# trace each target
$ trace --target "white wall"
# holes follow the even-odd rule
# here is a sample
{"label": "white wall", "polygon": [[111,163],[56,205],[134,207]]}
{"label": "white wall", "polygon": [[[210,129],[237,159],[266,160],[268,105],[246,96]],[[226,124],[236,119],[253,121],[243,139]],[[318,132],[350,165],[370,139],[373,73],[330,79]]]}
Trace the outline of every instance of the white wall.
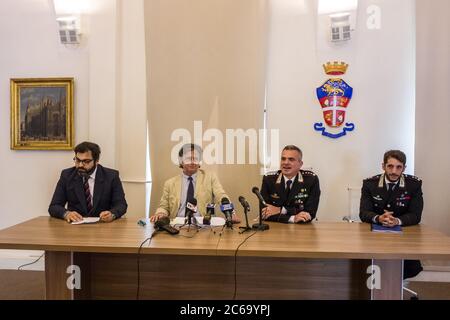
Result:
{"label": "white wall", "polygon": [[[82,46],[76,48],[60,46],[52,1],[46,0],[1,0],[0,5],[0,38],[2,42],[0,53],[0,135],[0,202],[2,206],[0,213],[0,229],[10,226],[37,216],[47,215],[48,206],[61,170],[72,165],[72,151],[10,151],[9,79],[21,77],[75,77],[74,123],[76,144],[87,139],[99,143],[102,148],[101,164],[121,170],[121,177],[125,180],[145,180],[145,123],[146,115],[145,92],[145,62],[143,48],[144,34],[142,10],[144,0],[89,0],[89,11],[82,17],[84,37]],[[126,197],[130,204],[129,215],[143,215],[145,211],[144,183],[137,186],[124,182]],[[138,25],[138,32],[130,32],[133,25]],[[129,53],[137,49],[141,57]],[[122,116],[126,112],[133,116]]]}
{"label": "white wall", "polygon": [[448,123],[450,116],[450,94],[448,89],[450,82],[450,45],[448,33],[450,29],[450,2],[446,0],[437,0],[431,1],[417,0],[417,99],[416,128],[416,172],[423,180],[423,187],[425,202],[423,222],[436,228],[450,236],[450,200],[448,188],[450,173],[450,127]]}
{"label": "white wall", "polygon": [[118,107],[116,120],[117,130],[116,164],[120,172],[128,203],[128,210],[127,217],[145,217],[146,191],[146,162],[147,143],[146,139],[147,133],[146,127],[147,123],[147,101],[146,97],[147,83],[144,14],[144,0],[121,0],[118,6],[118,33],[117,74],[116,78],[117,84],[117,101]]}
{"label": "white wall", "polygon": [[[268,127],[272,129],[280,128],[280,145],[296,144],[303,150],[305,167],[312,167],[320,179],[322,193],[318,215],[319,220],[341,220],[348,212],[348,187],[360,188],[363,179],[380,172],[383,153],[388,149],[397,148],[405,151],[408,157],[408,172],[412,172],[414,167],[414,89],[415,85],[414,28],[414,0],[399,0],[359,1],[356,31],[351,44],[353,50],[339,50],[323,52],[324,46],[320,45],[322,34],[317,34],[321,21],[317,19],[317,1],[311,0],[300,1],[288,0],[279,1],[273,0],[271,20],[268,69]],[[351,63],[343,79],[354,88],[353,98],[348,107],[346,121],[355,123],[356,129],[344,137],[334,140],[322,136],[313,129],[314,122],[323,122],[322,112],[314,91],[330,77],[325,74],[322,67],[325,56]],[[381,30],[367,30],[366,25],[367,16],[366,9],[369,4],[377,4],[381,9]]]}
{"label": "white wall", "polygon": [[88,130],[89,90],[89,49],[85,47],[76,50],[64,48],[59,44],[54,11],[48,0],[1,0],[0,5],[0,37],[2,45],[0,52],[0,117],[0,192],[2,207],[0,214],[0,229],[39,215],[46,215],[49,202],[61,169],[72,165],[72,153],[67,151],[18,151],[10,150],[10,107],[9,79],[21,77],[55,77],[66,76],[75,78],[75,106],[74,110],[75,126],[75,138],[77,142],[88,138]]}

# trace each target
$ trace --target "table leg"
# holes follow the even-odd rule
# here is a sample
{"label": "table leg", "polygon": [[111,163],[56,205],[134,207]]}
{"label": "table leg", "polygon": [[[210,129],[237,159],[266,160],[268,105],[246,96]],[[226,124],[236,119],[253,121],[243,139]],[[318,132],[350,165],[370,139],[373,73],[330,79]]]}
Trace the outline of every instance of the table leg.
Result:
{"label": "table leg", "polygon": [[49,300],[62,300],[85,299],[89,299],[91,290],[90,285],[90,254],[86,253],[72,252],[64,252],[46,251],[45,258],[46,297]]}
{"label": "table leg", "polygon": [[[373,273],[371,278],[373,285],[371,289],[371,300],[402,300],[403,296],[403,260],[386,260],[374,259],[372,262]],[[370,285],[371,280],[368,280],[368,285]]]}

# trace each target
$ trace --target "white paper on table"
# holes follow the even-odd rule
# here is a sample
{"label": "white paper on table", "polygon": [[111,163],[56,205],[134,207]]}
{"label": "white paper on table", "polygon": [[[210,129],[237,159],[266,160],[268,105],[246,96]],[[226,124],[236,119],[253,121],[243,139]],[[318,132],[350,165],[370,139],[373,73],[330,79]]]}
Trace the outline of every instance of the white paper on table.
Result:
{"label": "white paper on table", "polygon": [[[213,227],[217,226],[221,226],[225,225],[225,219],[221,217],[211,217],[210,224],[210,226],[214,226]],[[171,221],[171,225],[184,225],[185,223],[186,218],[184,217],[177,217]],[[200,217],[193,217],[193,219],[195,219],[199,225],[204,226],[203,223],[203,217],[199,216]]]}
{"label": "white paper on table", "polygon": [[74,225],[85,224],[96,223],[101,219],[98,217],[86,217],[84,218],[83,219],[83,220],[77,222],[73,222],[70,224]]}

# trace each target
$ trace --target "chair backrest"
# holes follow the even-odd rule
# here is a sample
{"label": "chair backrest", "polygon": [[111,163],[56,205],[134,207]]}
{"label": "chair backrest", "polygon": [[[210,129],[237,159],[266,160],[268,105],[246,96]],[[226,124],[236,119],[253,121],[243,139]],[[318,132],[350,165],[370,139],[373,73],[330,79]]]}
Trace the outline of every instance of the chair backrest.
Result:
{"label": "chair backrest", "polygon": [[349,222],[361,222],[360,218],[359,217],[359,211],[361,192],[361,187],[347,187],[348,195],[348,214],[342,218],[344,219],[342,220]]}

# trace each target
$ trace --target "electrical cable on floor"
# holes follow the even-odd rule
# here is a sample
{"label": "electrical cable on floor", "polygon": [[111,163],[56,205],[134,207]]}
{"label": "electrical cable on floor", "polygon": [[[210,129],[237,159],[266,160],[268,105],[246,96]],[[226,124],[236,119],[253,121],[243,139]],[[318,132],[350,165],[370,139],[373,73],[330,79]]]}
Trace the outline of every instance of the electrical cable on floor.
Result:
{"label": "electrical cable on floor", "polygon": [[259,231],[255,231],[242,241],[238,246],[235,251],[234,260],[234,289],[233,300],[237,299],[236,298],[237,290],[237,254],[239,249],[247,240],[258,232]]}
{"label": "electrical cable on floor", "polygon": [[39,256],[36,260],[30,263],[25,264],[18,267],[17,270],[22,270],[23,267],[35,264],[36,263],[45,255],[45,252]]}
{"label": "electrical cable on floor", "polygon": [[149,241],[149,243],[148,245],[150,246],[152,238],[156,232],[157,231],[153,232],[151,236],[144,240],[141,244],[138,250],[137,259],[137,285],[136,300],[139,300],[140,290],[140,256],[141,250],[144,244],[148,241]]}

